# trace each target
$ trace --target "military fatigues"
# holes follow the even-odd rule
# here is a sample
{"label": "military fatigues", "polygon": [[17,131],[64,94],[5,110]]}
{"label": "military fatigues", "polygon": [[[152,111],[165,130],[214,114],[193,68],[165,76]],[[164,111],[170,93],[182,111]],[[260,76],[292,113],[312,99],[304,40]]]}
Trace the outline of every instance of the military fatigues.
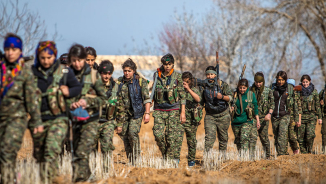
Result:
{"label": "military fatigues", "polygon": [[[196,134],[200,119],[201,119],[200,114],[200,112],[202,116],[202,106],[194,100],[190,93],[186,91],[186,123],[182,124],[184,131],[186,134],[187,143],[188,147],[188,162],[193,161],[195,161],[196,151],[197,142],[196,138]],[[197,94],[200,98],[201,100],[201,93],[196,87],[192,87],[191,90]],[[182,145],[182,141],[181,144],[179,148],[181,149]],[[199,118],[195,119],[195,116]]]}
{"label": "military fatigues", "polygon": [[[38,89],[42,94],[41,103],[40,104],[42,120],[42,125],[44,126],[44,130],[42,133],[32,134],[34,149],[33,155],[41,166],[41,177],[44,182],[46,177],[50,183],[52,181],[53,177],[57,175],[57,171],[59,166],[57,160],[58,155],[62,152],[62,144],[68,129],[68,117],[66,117],[66,109],[69,110],[66,106],[63,94],[59,88],[63,79],[64,73],[63,71],[66,71],[66,78],[71,77],[66,85],[71,89],[73,88],[78,90],[74,94],[70,92],[70,95],[77,95],[81,88],[79,82],[74,77],[73,71],[60,64],[59,62],[55,62],[47,71],[48,72],[43,71],[41,67],[32,66],[32,68],[35,78],[34,82]],[[48,84],[50,80],[52,83]]]}
{"label": "military fatigues", "polygon": [[[218,100],[216,97],[218,92],[225,96],[229,97],[230,101],[232,101],[232,92],[228,84],[218,79],[218,89],[216,85],[207,86],[207,83],[203,92],[203,101],[205,104],[206,115],[204,120],[205,124],[205,151],[209,151],[211,150],[216,139],[216,131],[218,135],[219,145],[219,151],[227,151],[228,134],[228,130],[231,120],[229,108],[229,103],[223,100]],[[214,93],[213,98],[211,97],[210,93]]]}
{"label": "military fatigues", "polygon": [[147,80],[142,78],[136,75],[130,80],[124,80],[124,77],[120,77],[118,82],[119,87],[118,91],[117,114],[116,118],[117,120],[117,127],[122,127],[122,132],[118,134],[122,140],[123,140],[127,157],[128,157],[131,162],[134,163],[135,159],[139,158],[141,152],[139,136],[142,120],[145,110],[145,105],[151,102],[149,95],[148,84]]}
{"label": "military fatigues", "polygon": [[299,150],[299,147],[297,142],[296,127],[296,126],[293,115],[291,115],[290,120],[289,126],[288,129],[288,141],[293,152],[294,151]]}
{"label": "military fatigues", "polygon": [[[235,97],[235,102],[233,106],[235,111],[232,119],[232,129],[234,133],[235,138],[234,142],[237,146],[238,151],[248,151],[249,149],[249,144],[250,138],[252,131],[252,129],[256,129],[256,127],[253,127],[253,119],[255,119],[255,116],[259,114],[257,100],[254,93],[248,89],[245,93],[241,95],[241,100],[240,98],[240,94],[234,95]],[[249,151],[253,152],[253,149]],[[241,109],[241,105],[242,107],[244,109]]]}
{"label": "military fatigues", "polygon": [[157,84],[155,88],[154,103],[154,113],[153,111],[154,122],[153,133],[155,137],[155,140],[164,158],[175,159],[180,159],[180,148],[178,148],[182,145],[183,135],[183,127],[180,121],[180,108],[182,105],[186,105],[186,96],[184,88],[181,74],[174,71],[170,76],[164,76],[163,73],[155,79],[153,80],[157,80]]}
{"label": "military fatigues", "polygon": [[[269,121],[264,120],[265,116],[268,114],[270,109],[274,109],[275,104],[274,103],[274,97],[271,89],[265,86],[264,87],[263,91],[261,94],[260,99],[258,102],[258,106],[260,122],[260,129],[252,128],[251,134],[250,137],[250,146],[249,144],[250,149],[254,151],[256,146],[258,135],[262,144],[263,148],[265,152],[266,158],[270,158],[270,143],[268,135]],[[259,94],[259,91],[253,89],[255,88],[251,87],[250,90],[254,92],[256,96]],[[257,127],[257,121],[254,117],[253,122],[253,127]]]}
{"label": "military fatigues", "polygon": [[320,100],[323,100],[324,101],[324,105],[321,106],[322,118],[323,116],[322,123],[321,131],[322,137],[322,147],[323,153],[325,153],[326,141],[326,118],[325,114],[326,110],[325,101],[325,96],[324,89],[320,91],[319,96]]}
{"label": "military fatigues", "polygon": [[[1,183],[5,184],[14,182],[15,172],[15,165],[17,154],[21,146],[23,137],[28,124],[29,127],[35,128],[42,125],[41,116],[38,106],[38,98],[40,93],[36,91],[37,87],[33,82],[35,80],[30,68],[23,66],[20,74],[14,78],[14,82],[12,87],[8,91],[2,100],[0,106],[0,165]],[[4,62],[6,65],[7,70],[7,74],[10,74],[13,66]],[[31,118],[28,123],[27,121],[28,113]]]}
{"label": "military fatigues", "polygon": [[302,113],[301,118],[301,126],[296,128],[297,130],[298,140],[300,148],[301,153],[305,154],[306,153],[312,153],[312,149],[315,136],[315,130],[317,117],[318,115],[318,119],[322,119],[319,96],[317,91],[315,88],[311,95],[307,96],[303,96],[301,92],[300,95],[299,99],[301,102]]}
{"label": "military fatigues", "polygon": [[104,154],[111,154],[112,152],[115,148],[113,144],[113,140],[114,130],[116,126],[115,115],[115,109],[117,101],[118,84],[114,82],[111,85],[112,81],[110,80],[107,84],[103,84],[104,87],[107,93],[106,93],[109,100],[104,109],[105,111],[102,116],[100,120],[100,125],[99,123],[98,132],[95,141],[95,148],[97,151],[98,147],[98,142],[100,142],[101,152]]}
{"label": "military fatigues", "polygon": [[[73,161],[73,179],[75,182],[80,181],[86,181],[89,177],[91,173],[89,166],[89,155],[92,151],[94,147],[95,142],[95,138],[97,134],[98,126],[98,119],[93,121],[82,124],[75,123],[73,133],[73,144],[75,153]],[[81,99],[85,99],[87,103],[86,109],[90,115],[97,111],[106,103],[107,99],[103,85],[101,79],[98,79],[93,85],[90,71],[90,67],[86,64],[84,68],[80,73],[75,73],[77,78],[83,86],[81,94],[72,100],[70,102],[76,102]]]}
{"label": "military fatigues", "polygon": [[288,134],[288,130],[290,122],[290,118],[292,114],[294,117],[294,119],[297,123],[299,120],[299,114],[301,114],[300,108],[298,108],[302,106],[301,105],[300,101],[298,99],[298,94],[293,91],[293,86],[289,83],[286,90],[281,96],[279,93],[276,89],[273,89],[273,93],[275,106],[272,116],[272,124],[275,142],[275,144],[276,150],[278,155],[283,155],[287,154]]}

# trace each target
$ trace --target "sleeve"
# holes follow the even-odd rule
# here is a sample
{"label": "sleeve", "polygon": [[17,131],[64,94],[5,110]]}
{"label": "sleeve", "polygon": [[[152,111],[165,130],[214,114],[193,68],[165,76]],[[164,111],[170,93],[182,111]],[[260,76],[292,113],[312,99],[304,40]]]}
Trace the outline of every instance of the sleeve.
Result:
{"label": "sleeve", "polygon": [[193,87],[193,89],[192,90],[199,96],[200,100],[201,102],[202,100],[202,94],[198,88],[197,87]]}
{"label": "sleeve", "polygon": [[117,105],[116,107],[117,111],[116,115],[117,127],[122,127],[122,126],[126,119],[127,111],[125,108],[125,106],[123,102],[123,98],[122,95],[123,91],[119,91],[117,94]]}
{"label": "sleeve", "polygon": [[141,88],[142,92],[143,102],[144,104],[149,103],[151,103],[151,100],[149,94],[148,83],[146,79],[142,79],[142,90]]}
{"label": "sleeve", "polygon": [[228,84],[224,82],[223,95],[227,95],[228,96],[230,100],[229,101],[230,103],[233,99],[233,94],[231,89]]}
{"label": "sleeve", "polygon": [[257,115],[259,115],[258,104],[255,94],[256,93],[252,93],[253,95],[253,99],[254,113],[255,117]]}
{"label": "sleeve", "polygon": [[[67,85],[69,88],[69,98],[72,98],[77,96],[81,93],[82,89],[82,85],[79,82],[75,76],[75,75],[71,68],[68,68],[69,72],[68,71],[67,81]],[[62,83],[61,83],[63,86],[63,80],[62,78]]]}
{"label": "sleeve", "polygon": [[181,75],[179,75],[177,79],[178,81],[177,91],[179,95],[180,99],[180,101],[181,105],[186,105],[186,95],[185,90],[183,86],[183,81]]}
{"label": "sleeve", "polygon": [[95,91],[96,92],[96,96],[95,98],[91,97],[83,97],[83,99],[85,99],[87,103],[87,107],[92,106],[101,106],[105,104],[108,99],[106,95],[105,90],[103,86],[102,80],[100,79],[98,79],[92,87]]}
{"label": "sleeve", "polygon": [[318,119],[322,119],[322,114],[320,102],[320,99],[317,91],[316,90],[314,96],[315,100],[314,98],[315,102],[315,106],[316,112],[318,114],[316,114],[318,117]]}
{"label": "sleeve", "polygon": [[301,100],[299,100],[300,98],[300,94],[296,92],[294,92],[294,96],[293,111],[293,115],[295,122],[298,122],[299,120],[299,114],[302,114],[301,105]]}
{"label": "sleeve", "polygon": [[275,108],[275,104],[274,99],[273,90],[270,89],[268,95],[268,109],[274,110]]}
{"label": "sleeve", "polygon": [[40,103],[39,100],[41,100],[41,92],[38,88],[36,83],[34,83],[34,76],[31,72],[31,71],[26,70],[26,80],[24,84],[24,85],[25,105],[26,109],[29,114],[31,118],[29,121],[29,127],[34,128],[39,126],[42,125],[41,114],[39,104]]}
{"label": "sleeve", "polygon": [[[321,90],[319,94],[319,99],[320,101],[324,98],[323,94],[324,96],[324,90]],[[323,111],[325,107],[325,105],[320,105],[321,109],[321,112],[323,116]]]}

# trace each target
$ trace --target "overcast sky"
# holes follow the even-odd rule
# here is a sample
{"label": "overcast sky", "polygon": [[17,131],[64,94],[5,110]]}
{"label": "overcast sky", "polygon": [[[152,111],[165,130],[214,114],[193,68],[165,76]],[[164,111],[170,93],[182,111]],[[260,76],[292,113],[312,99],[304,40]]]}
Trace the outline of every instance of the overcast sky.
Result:
{"label": "overcast sky", "polygon": [[38,12],[41,17],[46,22],[49,35],[53,35],[56,23],[58,33],[62,36],[62,40],[57,41],[59,54],[66,52],[73,43],[79,43],[85,46],[91,46],[95,48],[99,55],[113,55],[136,54],[133,50],[134,46],[133,37],[137,45],[141,45],[146,38],[152,44],[153,42],[157,44],[157,39],[153,41],[148,38],[152,35],[156,36],[161,29],[163,24],[172,20],[176,10],[181,13],[185,7],[188,12],[193,12],[196,16],[200,16],[211,8],[212,0],[58,0],[54,1],[44,0],[20,0],[21,4],[28,2],[28,7],[33,11]]}

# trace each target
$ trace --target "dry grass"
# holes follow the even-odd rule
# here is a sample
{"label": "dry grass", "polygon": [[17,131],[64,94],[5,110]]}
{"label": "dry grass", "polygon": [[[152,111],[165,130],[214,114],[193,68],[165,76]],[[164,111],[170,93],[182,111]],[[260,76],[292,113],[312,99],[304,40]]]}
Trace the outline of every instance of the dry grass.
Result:
{"label": "dry grass", "polygon": [[[326,173],[325,169],[326,159],[326,155],[295,155],[276,157],[273,139],[270,129],[270,139],[271,141],[273,160],[263,160],[263,150],[259,140],[257,144],[254,158],[250,158],[248,153],[238,153],[236,147],[233,143],[234,138],[230,128],[229,134],[228,150],[225,155],[218,152],[218,143],[216,142],[212,151],[204,156],[204,130],[203,125],[199,126],[197,136],[198,143],[197,143],[196,166],[192,168],[187,168],[187,150],[186,141],[184,138],[181,154],[181,160],[178,166],[172,161],[165,161],[161,159],[161,155],[156,145],[152,132],[153,121],[147,125],[142,125],[140,136],[142,152],[140,157],[133,166],[127,160],[121,139],[116,135],[114,137],[114,144],[116,148],[112,156],[104,156],[99,153],[90,155],[90,164],[92,175],[89,181],[98,181],[95,183],[298,183],[322,183],[326,182]],[[27,132],[20,152],[17,161],[17,170],[21,177],[20,183],[28,184],[31,183],[36,184],[40,183],[39,168],[32,156],[32,142],[29,133]],[[55,178],[55,183],[70,183],[72,174],[71,157],[67,152],[61,161],[59,158],[59,177]],[[317,153],[321,153],[320,127],[318,124],[316,130],[317,136],[314,147]],[[107,168],[101,167],[107,164]]]}

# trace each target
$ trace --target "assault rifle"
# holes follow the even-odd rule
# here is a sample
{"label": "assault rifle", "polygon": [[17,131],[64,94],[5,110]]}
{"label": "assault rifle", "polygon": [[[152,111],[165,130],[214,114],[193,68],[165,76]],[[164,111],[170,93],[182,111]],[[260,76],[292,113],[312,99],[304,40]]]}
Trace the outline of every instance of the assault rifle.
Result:
{"label": "assault rifle", "polygon": [[211,84],[208,82],[214,80],[215,85],[219,88],[221,86],[218,86],[219,72],[219,58],[218,51],[216,51],[216,72],[217,74],[215,78],[213,79],[208,79],[202,80],[198,78],[197,77],[194,81],[194,85],[197,86],[199,86],[201,88],[205,86],[207,83],[207,85]]}
{"label": "assault rifle", "polygon": [[[237,87],[236,87],[233,98],[233,102],[232,100],[231,105],[233,107],[236,107],[235,106],[236,102],[237,94]],[[240,80],[243,79],[245,70],[246,68],[246,64],[245,64],[242,69],[242,71],[239,77],[239,79],[238,84]],[[235,109],[235,108],[234,109],[232,112],[231,110],[231,116],[233,119],[236,110]],[[242,101],[240,97],[240,103],[242,109]]]}

